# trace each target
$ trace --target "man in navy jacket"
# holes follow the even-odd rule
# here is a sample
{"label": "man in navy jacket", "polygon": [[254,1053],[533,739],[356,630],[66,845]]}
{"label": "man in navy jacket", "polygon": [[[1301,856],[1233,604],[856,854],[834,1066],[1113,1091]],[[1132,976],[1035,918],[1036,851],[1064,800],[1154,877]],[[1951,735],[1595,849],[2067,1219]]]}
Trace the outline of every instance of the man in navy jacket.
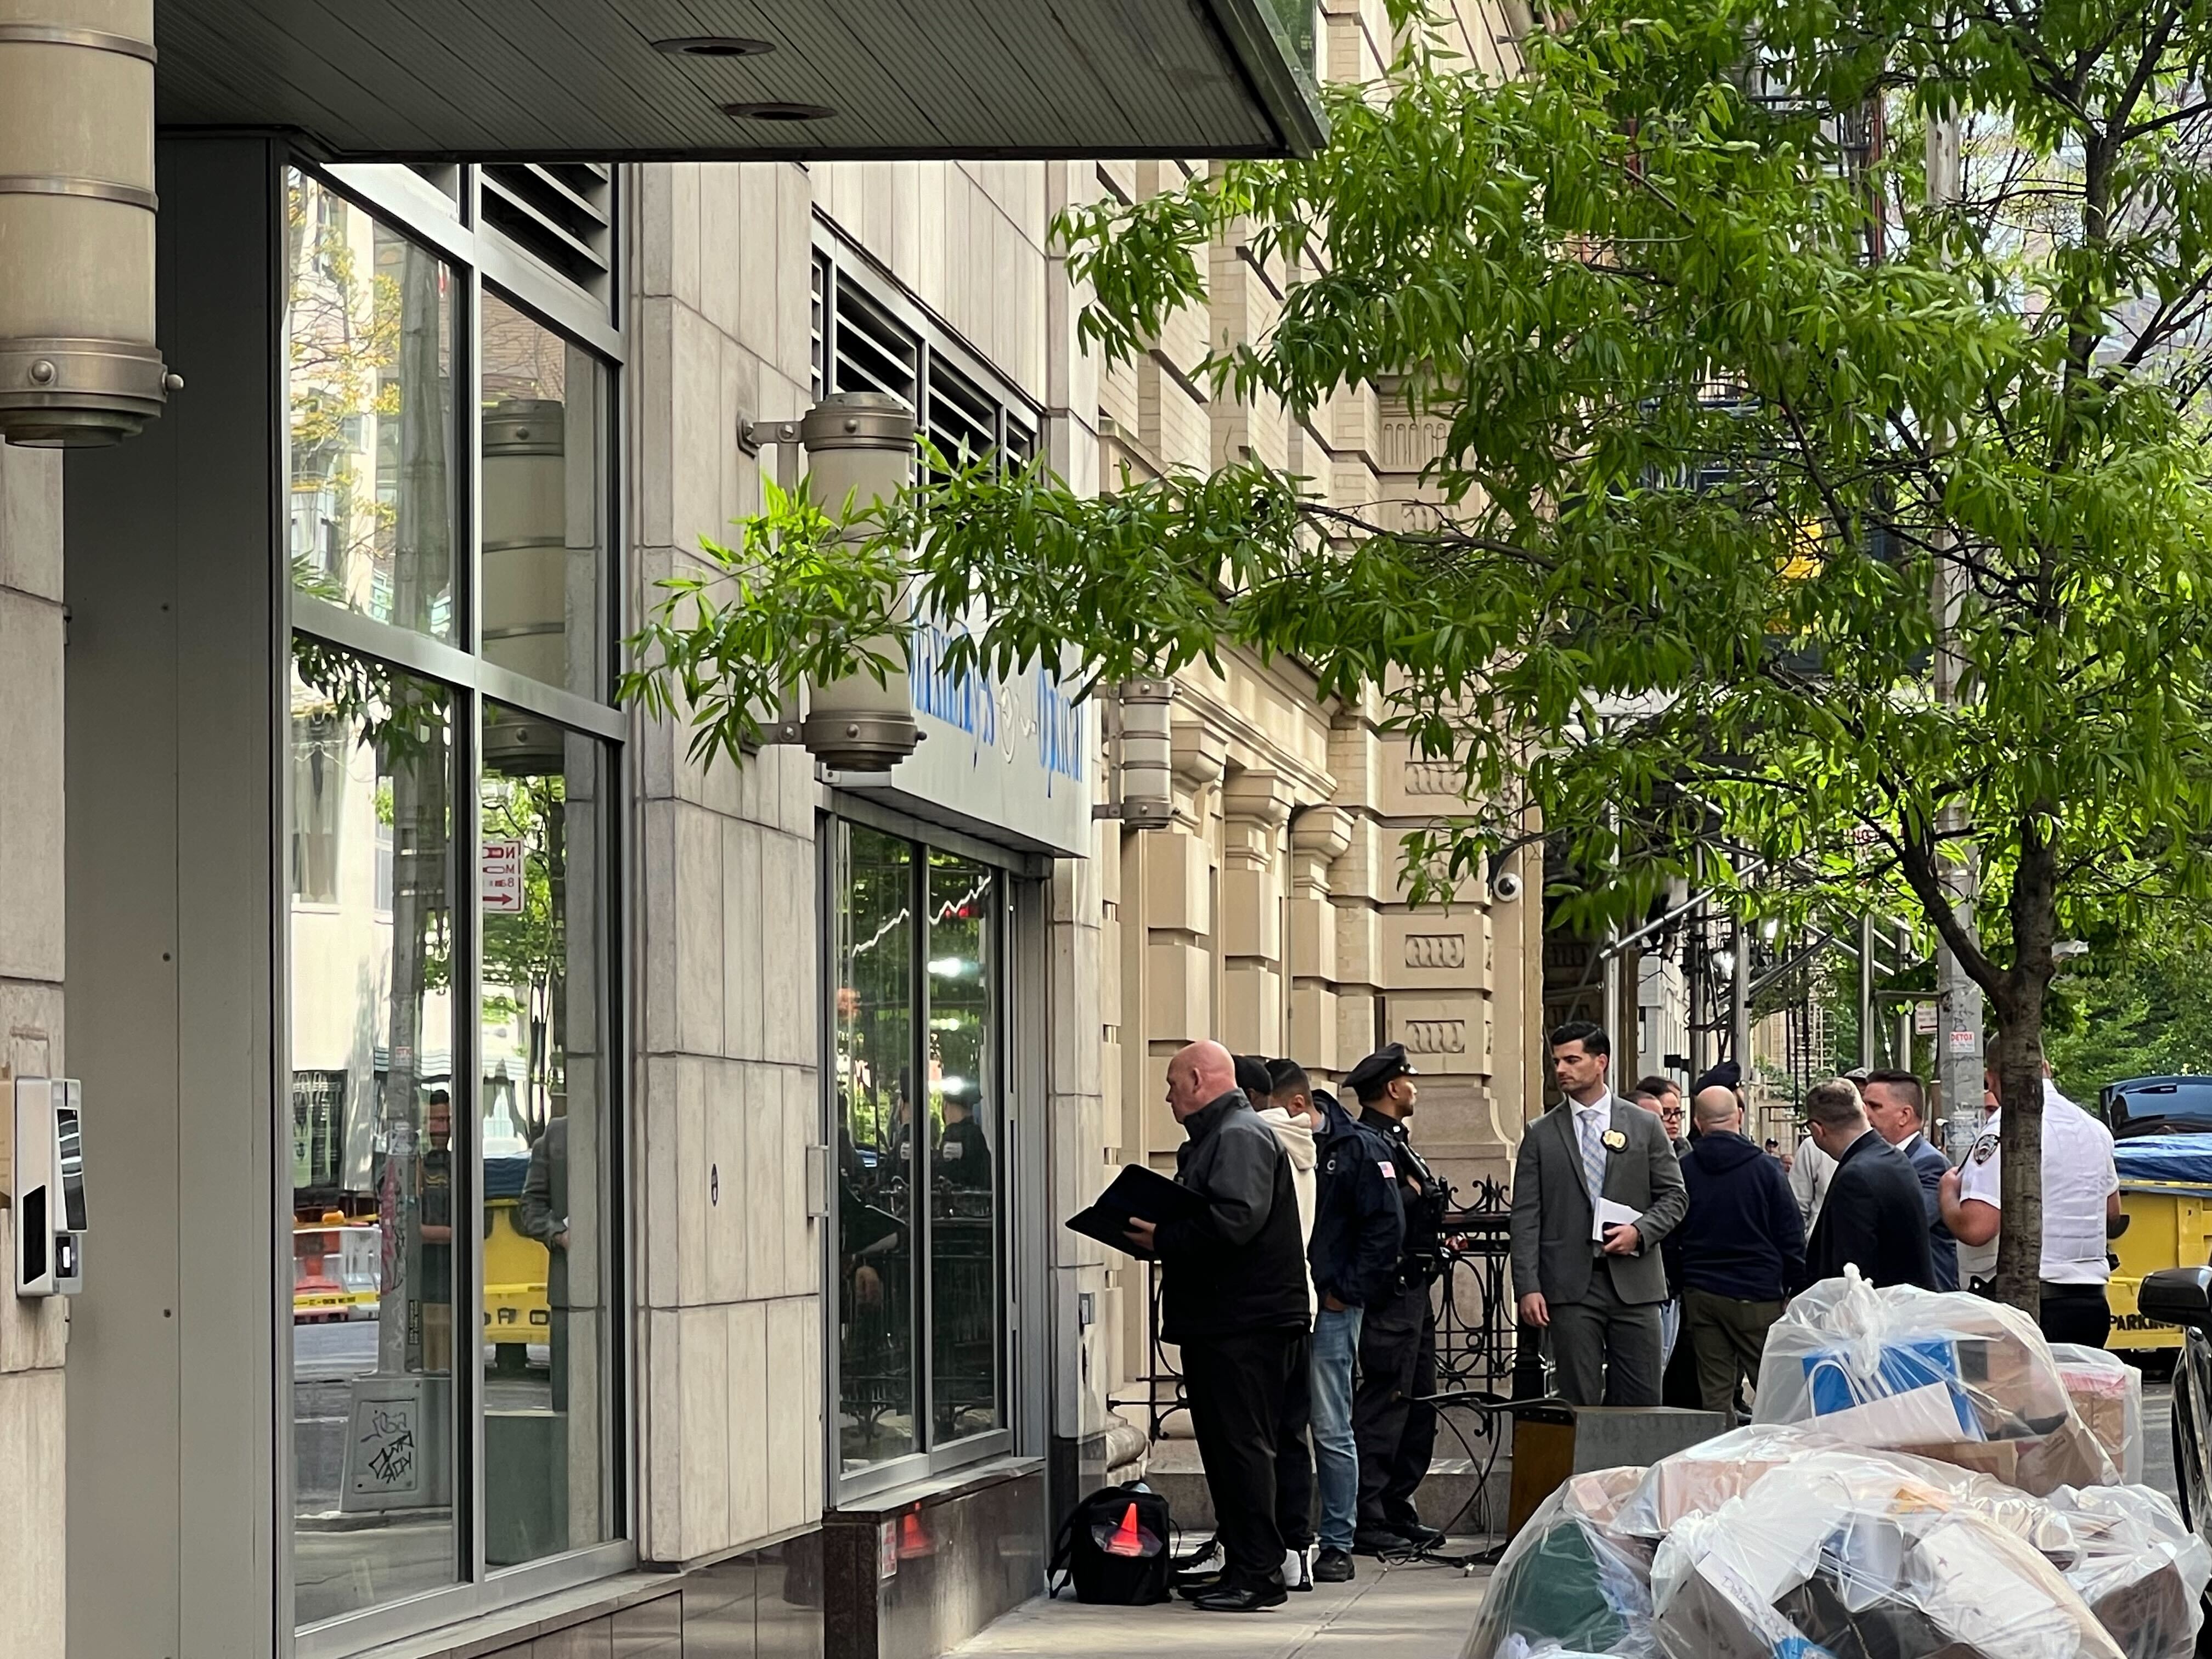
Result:
{"label": "man in navy jacket", "polygon": [[1878,1133],[1909,1158],[1921,1182],[1930,1242],[1930,1258],[1937,1291],[1954,1291],[1960,1288],[1957,1242],[1941,1218],[1940,1186],[1950,1166],[1947,1157],[1927,1139],[1924,1132],[1924,1091],[1917,1076],[1909,1071],[1887,1069],[1869,1072],[1862,1089],[1868,1117]]}
{"label": "man in navy jacket", "polygon": [[[1356,1120],[1327,1089],[1311,1088],[1310,1097],[1323,1119],[1317,1137],[1317,1192],[1309,1260],[1318,1303],[1311,1357],[1311,1431],[1320,1493],[1319,1553],[1312,1574],[1321,1583],[1345,1582],[1355,1574],[1352,1555],[1358,1495],[1358,1466],[1352,1419],[1354,1370],[1366,1304],[1395,1292],[1405,1223],[1390,1146],[1379,1133]],[[1285,1081],[1305,1082],[1303,1071]]]}
{"label": "man in navy jacket", "polygon": [[1733,1413],[1741,1381],[1756,1378],[1768,1330],[1803,1281],[1806,1267],[1802,1218],[1780,1164],[1741,1133],[1741,1107],[1733,1090],[1712,1085],[1698,1092],[1692,1104],[1698,1134],[1680,1164],[1688,1199],[1686,1217],[1664,1243],[1682,1299],[1682,1339],[1693,1349],[1701,1402],[1707,1410]]}

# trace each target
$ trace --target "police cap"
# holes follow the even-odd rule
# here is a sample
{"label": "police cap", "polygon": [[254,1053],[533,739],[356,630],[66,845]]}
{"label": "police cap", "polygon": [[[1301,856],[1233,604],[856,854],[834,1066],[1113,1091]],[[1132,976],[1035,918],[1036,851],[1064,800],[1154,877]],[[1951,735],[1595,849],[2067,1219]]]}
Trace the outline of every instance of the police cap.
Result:
{"label": "police cap", "polygon": [[1381,1096],[1391,1080],[1401,1075],[1419,1075],[1417,1068],[1409,1062],[1404,1044],[1392,1042],[1360,1060],[1346,1077],[1345,1085],[1364,1102]]}

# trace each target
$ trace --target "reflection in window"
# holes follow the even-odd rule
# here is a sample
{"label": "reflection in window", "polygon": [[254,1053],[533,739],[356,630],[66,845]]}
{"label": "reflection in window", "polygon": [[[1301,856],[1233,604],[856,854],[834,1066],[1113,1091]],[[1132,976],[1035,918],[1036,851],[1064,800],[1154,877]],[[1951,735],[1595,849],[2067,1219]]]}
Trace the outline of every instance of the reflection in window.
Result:
{"label": "reflection in window", "polygon": [[907,842],[863,827],[839,824],[834,963],[833,1063],[839,1102],[840,1166],[839,1251],[841,1331],[839,1429],[842,1468],[854,1469],[917,1450],[916,1301],[912,1242],[915,1168],[913,1073],[915,935],[913,854]]}
{"label": "reflection in window", "polygon": [[944,852],[929,854],[927,909],[928,1093],[933,1137],[929,1244],[932,1336],[931,1400],[933,1444],[1000,1427],[997,1184],[994,1168],[1001,1121],[996,1005],[998,970],[994,915],[997,880],[990,868]]}
{"label": "reflection in window", "polygon": [[483,1175],[482,1270],[485,1550],[492,1566],[518,1564],[598,1542],[610,1535],[607,1464],[611,1334],[603,1154],[605,1132],[599,899],[602,888],[603,750],[599,744],[531,714],[487,705],[479,805],[482,845],[481,1135]]}
{"label": "reflection in window", "polygon": [[[294,1130],[293,1480],[295,1614],[305,1625],[453,1582],[458,1575],[451,1458],[455,1174],[467,1153],[456,1144],[452,1106],[451,896],[453,888],[450,707],[443,689],[301,636],[294,641],[292,729],[313,733],[335,782],[305,806],[332,815],[325,898],[303,883],[290,915],[289,1004]],[[389,823],[393,854],[388,891],[379,892],[378,822]],[[295,789],[293,846],[313,843]]]}
{"label": "reflection in window", "polygon": [[839,1210],[842,1467],[847,1473],[1004,1428],[1001,1230],[1004,1122],[1000,877],[988,866],[842,821],[835,825],[832,1055],[842,1192]]}
{"label": "reflection in window", "polygon": [[291,890],[295,897],[307,903],[331,904],[337,899],[338,836],[351,739],[330,713],[311,709],[304,714],[295,712],[292,720],[292,763]]}
{"label": "reflection in window", "polygon": [[595,697],[603,694],[599,594],[607,515],[600,491],[607,372],[596,358],[486,289],[482,304],[483,653],[489,660],[537,680]]}
{"label": "reflection in window", "polygon": [[297,592],[416,632],[452,639],[454,547],[453,340],[454,275],[444,263],[307,174],[289,169],[285,179],[289,249],[285,347],[289,411],[291,574]]}

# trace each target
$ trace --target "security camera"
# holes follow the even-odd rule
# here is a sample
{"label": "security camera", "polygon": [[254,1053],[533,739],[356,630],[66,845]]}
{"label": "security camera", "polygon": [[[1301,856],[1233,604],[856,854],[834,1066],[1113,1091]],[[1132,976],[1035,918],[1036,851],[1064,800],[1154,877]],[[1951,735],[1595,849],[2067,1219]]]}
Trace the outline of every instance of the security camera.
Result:
{"label": "security camera", "polygon": [[1515,872],[1508,870],[1500,872],[1494,876],[1490,884],[1491,894],[1497,900],[1509,903],[1521,897],[1523,888],[1522,878]]}

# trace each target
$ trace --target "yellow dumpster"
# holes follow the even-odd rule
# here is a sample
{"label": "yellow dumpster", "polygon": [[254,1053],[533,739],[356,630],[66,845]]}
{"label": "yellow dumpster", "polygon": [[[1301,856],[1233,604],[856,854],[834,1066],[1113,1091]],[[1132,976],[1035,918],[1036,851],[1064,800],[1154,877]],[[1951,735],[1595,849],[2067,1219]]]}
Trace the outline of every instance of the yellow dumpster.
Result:
{"label": "yellow dumpster", "polygon": [[517,1224],[519,1201],[527,1176],[528,1155],[486,1156],[483,1160],[483,1314],[485,1341],[502,1346],[501,1364],[515,1370],[524,1364],[523,1345],[550,1343],[549,1253],[545,1244],[524,1234]]}
{"label": "yellow dumpster", "polygon": [[2121,1188],[2123,1210],[2129,1218],[2127,1229],[2112,1245],[2119,1262],[2108,1287],[2113,1321],[2108,1347],[2116,1351],[2179,1351],[2184,1335],[2179,1328],[2150,1322],[2137,1311],[2140,1284],[2148,1273],[2158,1268],[2212,1264],[2212,1183],[2124,1180]]}

